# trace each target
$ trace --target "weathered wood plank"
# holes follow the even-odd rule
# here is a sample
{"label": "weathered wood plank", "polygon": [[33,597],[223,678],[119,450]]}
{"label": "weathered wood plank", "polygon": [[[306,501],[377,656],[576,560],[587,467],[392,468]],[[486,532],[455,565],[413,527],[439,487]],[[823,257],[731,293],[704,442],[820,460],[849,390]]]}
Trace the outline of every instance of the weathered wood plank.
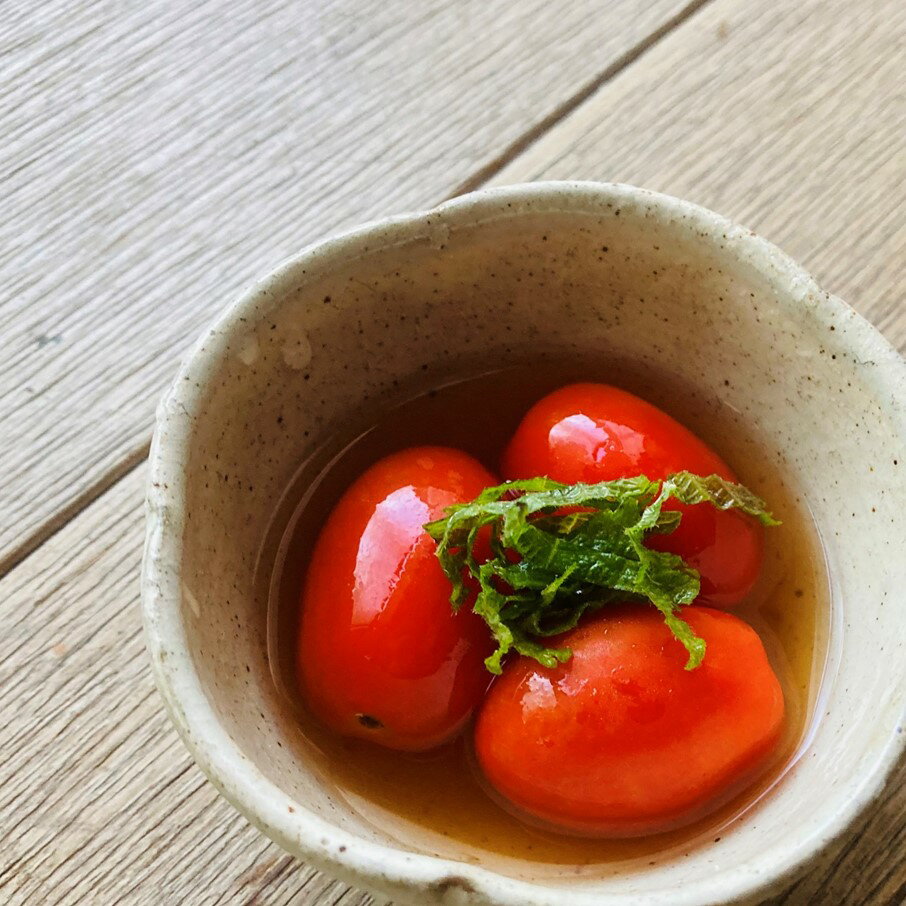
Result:
{"label": "weathered wood plank", "polygon": [[902,88],[905,78],[906,6],[897,0],[874,0],[855,11],[843,0],[813,0],[792,4],[752,3],[721,0],[704,8],[612,81],[493,178],[494,183],[563,178],[603,179],[642,185],[702,203],[758,231],[810,268],[824,288],[841,296],[871,320],[901,349],[906,348],[906,297],[903,290],[903,266],[906,259],[906,103]]}
{"label": "weathered wood plank", "polygon": [[2,338],[0,444],[0,573],[143,456],[156,399],[193,336],[244,285],[325,232],[383,214],[438,202],[632,50],[700,0],[575,0],[553,4],[540,0],[435,0],[415,5],[399,0],[331,0],[301,4],[285,0],[234,0],[227,9],[217,0],[126,3],[53,0],[0,16],[0,199],[0,334]]}

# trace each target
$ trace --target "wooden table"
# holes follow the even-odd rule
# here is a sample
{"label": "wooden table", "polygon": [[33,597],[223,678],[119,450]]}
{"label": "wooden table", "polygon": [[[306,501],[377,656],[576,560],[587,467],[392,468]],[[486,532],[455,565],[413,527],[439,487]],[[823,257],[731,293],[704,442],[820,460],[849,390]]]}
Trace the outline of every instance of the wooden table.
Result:
{"label": "wooden table", "polygon": [[[247,283],[314,238],[374,216],[423,206],[480,185],[547,178],[605,179],[634,183],[692,199],[741,221],[778,243],[906,350],[906,307],[902,290],[906,244],[904,54],[906,7],[901,0],[608,0],[427,0],[419,4],[395,0],[196,0],[53,0],[13,3],[0,7],[0,391],[0,727],[0,903],[367,904],[371,898],[296,862],[263,837],[221,800],[190,760],[163,713],[144,655],[138,596],[144,465],[156,402],[180,357],[209,319]],[[776,904],[900,904],[906,899],[906,770],[901,767],[884,798],[853,831],[833,864],[815,867]]]}

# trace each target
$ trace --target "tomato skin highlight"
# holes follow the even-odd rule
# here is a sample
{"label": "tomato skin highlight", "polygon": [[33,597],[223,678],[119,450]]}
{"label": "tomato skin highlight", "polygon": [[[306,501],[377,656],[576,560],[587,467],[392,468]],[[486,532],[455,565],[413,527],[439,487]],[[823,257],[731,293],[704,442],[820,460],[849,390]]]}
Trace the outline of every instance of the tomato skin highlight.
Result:
{"label": "tomato skin highlight", "polygon": [[[585,383],[560,388],[536,403],[524,417],[503,455],[502,474],[508,480],[544,475],[565,483],[592,483],[643,474],[654,480],[684,470],[704,475],[716,474],[730,481],[738,480],[727,464],[699,438],[660,409],[630,393],[608,385]],[[763,528],[756,520],[734,511],[718,511],[708,504],[688,506],[671,501],[664,508],[680,510],[683,518],[675,533],[649,537],[649,547],[678,554],[701,574],[701,591],[697,603],[718,607],[732,607],[741,601],[756,582],[763,558]]]}
{"label": "tomato skin highlight", "polygon": [[784,711],[783,693],[755,630],[729,613],[696,606],[684,608],[683,616],[708,645],[703,665],[693,671],[684,670],[687,654],[651,605],[633,604],[610,608],[556,640],[574,651],[570,661],[551,670],[524,656],[509,664],[488,692],[475,724],[475,750],[479,765],[493,788],[523,813],[559,829],[594,836],[632,836],[668,830],[706,814],[753,776],[775,747],[781,733]]}
{"label": "tomato skin highlight", "polygon": [[435,544],[422,525],[441,516],[448,505],[469,500],[498,480],[473,457],[445,447],[419,447],[393,454],[373,465],[349,487],[330,515],[315,545],[303,591],[296,671],[303,698],[317,718],[343,735],[362,737],[394,749],[421,750],[440,744],[459,731],[487,688],[490,677],[482,662],[492,648],[486,624],[472,612],[469,600],[454,614],[450,604],[451,585],[435,556]]}

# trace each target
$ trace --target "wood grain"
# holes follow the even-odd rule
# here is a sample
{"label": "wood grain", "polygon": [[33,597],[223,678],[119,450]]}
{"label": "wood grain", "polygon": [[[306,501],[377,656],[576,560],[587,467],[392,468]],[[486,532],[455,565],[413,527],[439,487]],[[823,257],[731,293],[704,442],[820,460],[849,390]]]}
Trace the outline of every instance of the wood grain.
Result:
{"label": "wood grain", "polygon": [[[322,66],[316,79],[286,50],[308,33],[286,4],[257,20],[250,4],[237,3],[234,21],[214,32],[215,4],[149,4],[116,19],[103,7],[43,5],[28,22],[11,13],[0,26],[0,59],[17,61],[19,79],[0,83],[0,122],[17,123],[0,148],[0,193],[11,200],[0,223],[0,276],[10,292],[0,312],[7,355],[1,365],[4,486],[0,507],[6,552],[39,527],[64,523],[74,505],[120,474],[125,476],[0,581],[0,903],[327,904],[362,906],[370,899],[300,865],[264,839],[217,796],[194,767],[165,718],[145,663],[138,604],[143,468],[128,470],[143,451],[156,392],[199,325],[239,284],[328,226],[441,197],[436,170],[464,179],[484,152],[492,160],[515,132],[513,109],[537,113],[528,88],[495,107],[494,73],[522,60],[549,61],[548,51],[509,47],[518,22],[498,4],[505,31],[477,40],[492,20],[475,19],[470,41],[438,32],[428,38],[385,3],[366,24],[341,16],[351,5],[318,6],[331,40],[308,48]],[[906,312],[901,289],[906,248],[902,137],[906,132],[903,50],[906,10],[897,2],[772,4],[714,0],[599,90],[509,165],[498,181],[555,177],[620,179],[690,197],[755,227],[811,267],[825,286],[847,298],[906,351]],[[817,867],[770,906],[898,906],[906,900],[906,763],[881,801],[849,835],[833,863]],[[433,61],[435,43],[483,75],[462,104],[425,62],[403,72],[412,50]],[[418,124],[381,123],[381,103],[406,96]],[[461,21],[439,4],[422,7],[426,23]],[[203,85],[212,110],[197,110],[188,87]],[[346,129],[362,141],[360,158],[339,140]],[[302,123],[316,123],[334,143],[321,146]],[[343,66],[345,89],[322,74]],[[41,73],[37,86],[20,81],[29,71]],[[467,113],[482,102],[474,133]],[[551,63],[546,84],[563,86]],[[368,101],[367,128],[355,118]],[[368,96],[352,102],[350,83]],[[239,86],[234,97],[215,86]],[[247,129],[230,131],[236,115]]]}
{"label": "wood grain", "polygon": [[722,0],[704,8],[596,94],[493,179],[495,183],[564,178],[601,179],[637,184],[696,201],[757,230],[808,267],[824,288],[841,296],[876,324],[900,350],[906,349],[906,299],[903,282],[906,253],[906,54],[906,6],[899,0],[875,0],[860,5],[858,15],[845,0],[810,0],[798,3],[749,3]]}
{"label": "wood grain", "polygon": [[12,439],[0,447],[0,573],[143,457],[157,398],[194,336],[245,285],[322,234],[375,216],[435,203],[497,159],[499,153],[593,86],[614,64],[703,0],[574,0],[554,4],[539,0],[433,0],[415,5],[399,0],[245,0],[181,3],[174,0],[123,3],[56,0],[0,16],[0,191],[4,215],[0,220],[0,330],[4,351],[0,367],[0,437]]}

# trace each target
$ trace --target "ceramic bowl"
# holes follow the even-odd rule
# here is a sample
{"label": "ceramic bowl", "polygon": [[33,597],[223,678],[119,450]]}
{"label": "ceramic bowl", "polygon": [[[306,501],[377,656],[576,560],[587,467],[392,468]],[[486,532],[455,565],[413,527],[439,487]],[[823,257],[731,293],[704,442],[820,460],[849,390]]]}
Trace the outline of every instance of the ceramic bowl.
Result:
{"label": "ceramic bowl", "polygon": [[[535,183],[473,193],[429,211],[384,219],[312,246],[244,293],[197,342],[160,406],[151,454],[147,536],[142,580],[145,626],[156,679],[178,731],[203,771],[235,807],[286,850],[333,874],[401,902],[677,906],[747,901],[793,878],[875,798],[904,741],[901,729],[906,673],[902,619],[906,581],[906,365],[878,332],[771,244],[711,212],[673,198],[618,184]],[[506,858],[365,815],[311,763],[294,722],[272,684],[267,658],[267,575],[258,557],[278,501],[306,455],[369,412],[490,361],[500,365],[540,354],[624,361],[695,389],[703,410],[719,405],[756,429],[812,510],[826,554],[835,615],[819,716],[807,749],[775,790],[716,842],[667,855],[578,870]]]}

